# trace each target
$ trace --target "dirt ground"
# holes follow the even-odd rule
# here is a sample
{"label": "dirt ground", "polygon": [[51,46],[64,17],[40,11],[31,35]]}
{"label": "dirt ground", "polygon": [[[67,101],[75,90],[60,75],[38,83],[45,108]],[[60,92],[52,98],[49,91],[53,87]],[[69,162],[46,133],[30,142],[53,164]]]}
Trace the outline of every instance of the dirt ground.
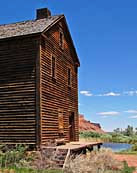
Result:
{"label": "dirt ground", "polygon": [[[136,167],[137,169],[137,155],[125,155],[121,154],[120,156],[120,154],[116,154],[115,157],[117,160],[122,161],[127,161],[128,165],[131,166]],[[137,171],[135,172],[133,173],[137,173]]]}

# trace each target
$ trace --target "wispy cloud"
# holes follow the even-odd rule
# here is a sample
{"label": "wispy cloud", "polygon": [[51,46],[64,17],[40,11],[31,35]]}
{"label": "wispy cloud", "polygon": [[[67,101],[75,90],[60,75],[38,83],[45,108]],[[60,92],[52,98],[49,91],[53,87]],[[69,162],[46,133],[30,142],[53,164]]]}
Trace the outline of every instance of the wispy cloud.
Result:
{"label": "wispy cloud", "polygon": [[120,96],[122,94],[113,92],[108,92],[108,93],[96,95],[99,96],[108,96],[106,97],[111,96]]}
{"label": "wispy cloud", "polygon": [[137,110],[126,110],[128,111],[123,111],[127,113],[137,114]]}
{"label": "wispy cloud", "polygon": [[112,111],[108,112],[100,112],[96,114],[101,115],[105,117],[108,116],[115,116],[120,114],[120,112]]}
{"label": "wispy cloud", "polygon": [[89,91],[80,91],[80,95],[81,94],[85,96],[89,96],[89,97],[94,95]]}
{"label": "wispy cloud", "polygon": [[111,97],[126,96],[137,96],[137,90],[132,90],[120,92],[115,92],[113,91],[104,93],[94,94],[89,91],[85,90],[81,91],[80,90],[80,94],[87,96],[90,96],[99,97],[97,96],[102,97]]}
{"label": "wispy cloud", "polygon": [[131,96],[137,96],[137,90],[129,90],[131,91],[126,91],[125,90],[124,95]]}
{"label": "wispy cloud", "polygon": [[137,115],[135,115],[133,116],[128,117],[131,119],[137,119]]}
{"label": "wispy cloud", "polygon": [[103,114],[102,118],[108,118],[108,116],[104,115]]}

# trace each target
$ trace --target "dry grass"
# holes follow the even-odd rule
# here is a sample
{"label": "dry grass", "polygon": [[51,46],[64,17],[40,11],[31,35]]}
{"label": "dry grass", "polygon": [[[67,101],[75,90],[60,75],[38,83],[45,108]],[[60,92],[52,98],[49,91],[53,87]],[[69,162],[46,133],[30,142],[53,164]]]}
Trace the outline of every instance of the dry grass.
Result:
{"label": "dry grass", "polygon": [[81,155],[76,157],[75,159],[70,158],[68,162],[64,171],[66,173],[108,173],[108,170],[113,170],[113,173],[119,169],[117,168],[121,168],[122,166],[118,161],[114,159],[114,156],[112,151],[107,149],[102,149],[99,151],[95,151],[90,154],[86,156]]}

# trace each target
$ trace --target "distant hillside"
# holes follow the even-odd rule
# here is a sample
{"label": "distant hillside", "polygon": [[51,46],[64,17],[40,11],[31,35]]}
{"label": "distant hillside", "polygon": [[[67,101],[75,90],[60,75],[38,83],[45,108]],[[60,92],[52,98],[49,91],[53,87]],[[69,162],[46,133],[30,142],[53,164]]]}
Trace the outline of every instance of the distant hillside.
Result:
{"label": "distant hillside", "polygon": [[89,121],[85,120],[84,115],[81,115],[80,113],[79,118],[79,130],[82,131],[91,131],[99,133],[105,133],[101,128],[100,124],[98,123],[93,123]]}

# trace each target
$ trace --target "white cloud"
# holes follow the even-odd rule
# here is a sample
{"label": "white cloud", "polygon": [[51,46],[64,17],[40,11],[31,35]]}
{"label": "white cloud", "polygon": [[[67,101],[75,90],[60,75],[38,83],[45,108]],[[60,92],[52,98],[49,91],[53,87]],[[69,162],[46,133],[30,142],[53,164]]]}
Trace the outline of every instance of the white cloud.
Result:
{"label": "white cloud", "polygon": [[111,96],[120,96],[121,94],[120,93],[110,92],[108,93],[96,95],[99,96],[108,96],[106,97]]}
{"label": "white cloud", "polygon": [[85,96],[93,96],[93,94],[89,91],[80,91],[80,95],[81,94]]}
{"label": "white cloud", "polygon": [[105,115],[103,116],[102,117],[102,118],[106,118],[109,117]]}
{"label": "white cloud", "polygon": [[112,111],[108,112],[100,112],[96,114],[101,115],[105,117],[108,116],[115,116],[120,114],[120,112]]}
{"label": "white cloud", "polygon": [[111,92],[104,95],[108,96],[120,96],[120,93],[117,93]]}
{"label": "white cloud", "polygon": [[94,96],[107,97],[111,97],[126,96],[137,96],[137,90],[135,90],[125,91],[121,93],[115,92],[111,91],[113,92],[108,92],[100,94],[93,94],[89,91],[83,90],[85,91],[80,91],[80,94],[82,94],[86,96]]}
{"label": "white cloud", "polygon": [[132,90],[130,91],[126,91],[125,90],[124,95],[131,96],[137,96],[137,90]]}
{"label": "white cloud", "polygon": [[135,116],[128,117],[131,119],[137,119],[137,115],[133,115]]}
{"label": "white cloud", "polygon": [[123,112],[130,113],[137,114],[137,110],[128,110],[126,111]]}

